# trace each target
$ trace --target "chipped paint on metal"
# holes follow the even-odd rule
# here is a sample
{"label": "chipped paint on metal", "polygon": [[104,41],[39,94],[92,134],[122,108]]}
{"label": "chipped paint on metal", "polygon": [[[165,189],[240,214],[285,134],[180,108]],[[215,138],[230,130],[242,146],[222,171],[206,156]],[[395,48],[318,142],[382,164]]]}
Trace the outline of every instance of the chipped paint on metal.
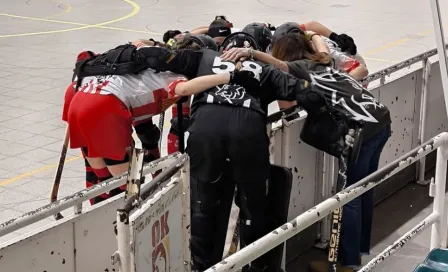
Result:
{"label": "chipped paint on metal", "polygon": [[319,220],[321,216],[326,216],[336,209],[341,207],[365,192],[373,188],[384,181],[391,176],[402,170],[440,146],[447,144],[448,138],[448,133],[444,132],[433,138],[427,142],[406,154],[355,184],[335,195],[335,196],[324,201],[289,222],[274,230],[279,234],[271,232],[227,258],[204,272],[221,271],[235,271],[282,243]]}
{"label": "chipped paint on metal", "polygon": [[[124,173],[124,175],[107,180],[101,183],[82,190],[76,193],[58,200],[52,203],[45,205],[34,210],[23,214],[20,216],[9,220],[0,224],[0,237],[27,226],[47,217],[77,205],[89,199],[97,196],[120,186],[124,184],[128,175]],[[164,168],[182,155],[179,153],[175,153],[165,157],[151,162],[144,167],[143,174],[146,175],[150,173]]]}
{"label": "chipped paint on metal", "polygon": [[[423,60],[436,55],[437,53],[437,49],[433,49],[428,51],[414,57],[408,59],[397,64],[395,64],[379,71],[372,74],[368,76],[362,80],[362,83],[369,83],[376,80],[389,76],[393,73],[417,63]],[[447,47],[448,49],[448,44]]]}
{"label": "chipped paint on metal", "polygon": [[379,264],[385,261],[389,257],[402,248],[417,235],[425,229],[433,224],[437,219],[439,215],[433,213],[413,228],[407,233],[401,237],[390,246],[387,248],[380,254],[359,270],[359,272],[367,272],[372,270]]}

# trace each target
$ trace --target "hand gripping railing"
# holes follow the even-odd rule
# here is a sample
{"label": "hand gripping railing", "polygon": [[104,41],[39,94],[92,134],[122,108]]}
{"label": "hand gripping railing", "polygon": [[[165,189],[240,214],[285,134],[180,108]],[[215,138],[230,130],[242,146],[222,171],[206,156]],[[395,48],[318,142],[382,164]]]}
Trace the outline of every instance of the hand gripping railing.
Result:
{"label": "hand gripping railing", "polygon": [[374,259],[365,267],[361,271],[365,272],[370,270],[377,264],[385,260],[391,254],[400,248],[417,234],[433,223],[431,243],[431,248],[440,247],[446,247],[446,218],[444,210],[444,200],[448,152],[448,133],[444,132],[409,152],[358,182],[300,215],[291,221],[283,225],[210,268],[205,272],[213,272],[236,271],[247,264],[274,248],[331,213],[362,194],[378,185],[407,167],[418,161],[436,149],[437,153],[436,178],[435,183],[431,186],[435,191],[433,213],[417,226]]}

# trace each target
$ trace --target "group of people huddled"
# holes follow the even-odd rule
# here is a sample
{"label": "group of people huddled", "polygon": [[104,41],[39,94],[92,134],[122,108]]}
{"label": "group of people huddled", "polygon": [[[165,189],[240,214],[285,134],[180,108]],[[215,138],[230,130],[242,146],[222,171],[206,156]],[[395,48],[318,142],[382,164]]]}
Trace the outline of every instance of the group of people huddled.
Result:
{"label": "group of people huddled", "polygon": [[[223,248],[216,249],[217,226],[216,221],[220,214],[229,215],[221,209],[223,191],[234,190],[236,183],[241,226],[241,246],[248,245],[274,229],[270,221],[268,194],[270,173],[269,140],[266,130],[268,105],[277,100],[280,108],[299,107],[307,111],[316,148],[320,149],[319,142],[331,149],[338,145],[344,119],[363,127],[359,153],[348,165],[347,185],[353,184],[377,170],[381,152],[391,133],[390,112],[360,82],[369,73],[353,39],[345,34],[337,34],[318,22],[302,24],[287,22],[277,27],[262,23],[251,23],[238,31],[225,16],[217,16],[210,25],[189,31],[170,30],[165,33],[162,41],[141,39],[111,50],[109,54],[118,52],[111,62],[111,67],[127,57],[127,64],[131,63],[129,73],[113,72],[94,74],[79,73],[66,92],[62,119],[68,123],[70,148],[81,148],[85,161],[87,187],[127,172],[129,165],[129,148],[132,144],[132,130],[136,130],[145,150],[145,163],[160,157],[159,142],[161,131],[152,121],[152,117],[166,110],[182,98],[184,102],[181,115],[176,107],[172,107],[172,124],[168,137],[168,154],[178,151],[181,121],[189,133],[185,152],[190,157],[191,219],[191,239],[192,271],[204,271],[222,259]],[[338,271],[356,271],[361,265],[363,255],[369,254],[373,209],[373,194],[369,191],[344,206],[340,239]],[[273,267],[269,259],[261,256],[242,270],[279,272],[281,267]],[[78,55],[77,64],[80,70],[100,55],[86,50]],[[100,202],[125,190],[124,186],[90,200],[92,205]],[[315,261],[310,264],[311,271],[328,271],[328,263]],[[325,143],[334,138],[336,143]]]}

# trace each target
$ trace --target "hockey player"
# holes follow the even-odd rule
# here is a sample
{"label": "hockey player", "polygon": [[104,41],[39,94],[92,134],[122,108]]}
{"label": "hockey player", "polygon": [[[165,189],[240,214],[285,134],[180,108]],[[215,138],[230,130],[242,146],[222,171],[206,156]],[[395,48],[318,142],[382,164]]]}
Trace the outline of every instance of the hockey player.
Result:
{"label": "hockey player", "polygon": [[[182,96],[188,96],[208,89],[218,84],[228,83],[228,75],[214,75],[206,77],[199,77],[189,81],[184,76],[168,72],[156,73],[149,68],[136,74],[101,76],[90,76],[83,78],[80,86],[76,91],[74,83],[67,89],[64,102],[63,119],[69,125],[70,148],[81,148],[86,161],[86,182],[88,187],[96,183],[122,174],[128,170],[129,164],[129,157],[126,150],[132,143],[132,127],[133,125],[142,142],[145,149],[150,151],[145,157],[145,161],[150,161],[160,156],[157,149],[157,145],[160,135],[158,128],[152,124],[152,116],[160,113],[177,101]],[[118,189],[90,201],[94,204],[122,191]],[[156,149],[155,155],[150,153]]]}
{"label": "hockey player", "polygon": [[[256,58],[275,65],[275,66],[300,78],[306,78],[314,83],[319,88],[320,84],[327,84],[322,89],[323,94],[334,107],[340,107],[354,120],[364,123],[363,139],[358,160],[348,165],[347,180],[347,187],[353,184],[377,170],[381,153],[391,133],[390,125],[391,121],[389,110],[375,99],[375,97],[352,78],[331,68],[331,61],[327,55],[315,50],[305,36],[297,33],[289,33],[280,38],[273,47],[272,56],[259,52],[255,53],[248,50],[238,55],[252,55]],[[369,254],[372,218],[373,214],[373,191],[363,195],[344,206],[342,220],[340,247],[340,253],[342,266],[340,271],[352,271],[360,266],[361,255]],[[314,271],[327,271],[329,263],[321,262],[313,262],[310,267]],[[312,145],[318,148],[319,142],[324,142],[324,139],[315,136]],[[232,59],[232,54],[228,53],[223,59]],[[319,123],[314,123],[314,131],[318,131]],[[306,77],[310,72],[312,77]],[[319,41],[313,44],[318,45]]]}
{"label": "hockey player", "polygon": [[[196,50],[203,49],[208,49],[216,51],[218,50],[218,46],[215,41],[211,37],[204,34],[200,34],[194,35],[195,34],[186,33],[179,39],[173,38],[175,43],[172,49],[192,49]],[[178,128],[179,123],[178,112],[178,107],[172,107],[172,112],[171,127],[167,137],[167,153],[171,154],[179,150],[179,134],[185,132],[180,132]],[[190,116],[190,105],[191,101],[190,98],[182,104],[182,118],[183,126],[185,129],[188,127]]]}
{"label": "hockey player", "polygon": [[[297,92],[306,92],[309,86],[307,82],[288,75],[262,63],[250,60],[244,60],[238,63],[221,61],[220,53],[210,50],[181,50],[176,52],[176,57],[167,65],[152,64],[154,68],[185,74],[188,78],[209,75],[240,71],[249,72],[254,75],[254,80],[239,81],[236,73],[232,82],[241,82],[237,84],[226,84],[214,87],[195,96],[192,105],[192,117],[190,122],[188,143],[186,151],[190,157],[191,177],[191,249],[193,261],[193,268],[197,271],[202,271],[214,264],[211,254],[213,246],[212,242],[215,231],[211,223],[220,204],[219,182],[224,169],[226,158],[230,159],[233,178],[237,181],[239,194],[241,196],[242,244],[249,244],[264,235],[275,227],[271,225],[266,211],[269,205],[267,198],[268,189],[267,185],[270,172],[269,153],[269,140],[266,133],[267,104],[277,99],[295,101]],[[259,48],[254,38],[244,33],[234,33],[227,37],[222,45],[226,50],[236,46],[248,46]],[[278,271],[270,267],[264,256],[251,263],[250,271]],[[149,48],[145,53],[148,57],[159,56],[164,49]]]}

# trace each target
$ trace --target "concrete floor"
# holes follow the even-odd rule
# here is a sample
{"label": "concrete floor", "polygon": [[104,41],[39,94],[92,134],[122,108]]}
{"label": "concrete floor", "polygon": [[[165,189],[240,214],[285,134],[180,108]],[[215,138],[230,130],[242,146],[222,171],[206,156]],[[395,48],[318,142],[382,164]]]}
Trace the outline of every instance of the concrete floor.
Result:
{"label": "concrete floor", "polygon": [[[65,88],[70,83],[76,54],[85,49],[100,52],[137,38],[150,38],[161,39],[161,34],[168,29],[188,30],[201,25],[206,25],[218,14],[225,14],[238,28],[253,21],[267,22],[278,25],[286,21],[304,22],[314,20],[321,22],[337,32],[345,32],[354,37],[360,52],[366,59],[371,73],[435,47],[429,1],[403,0],[340,0],[336,1],[314,0],[229,0],[225,1],[201,0],[134,0],[27,0],[0,0],[0,91],[0,221],[4,221],[47,203],[66,125],[60,119]],[[79,158],[79,150],[70,150],[65,167],[59,196],[68,195],[84,187],[83,161]],[[390,229],[390,233],[376,234],[377,247],[383,248],[407,228],[407,221],[397,221]],[[425,212],[422,206],[421,210],[410,209],[406,215],[408,219],[419,218],[419,211]],[[441,1],[444,22],[448,22],[448,3]],[[426,189],[420,188],[413,190],[417,198],[426,196]],[[400,260],[408,264],[413,255],[402,253]],[[8,239],[23,233],[26,229],[0,239]],[[420,250],[428,246],[426,242],[415,246]],[[168,128],[169,114],[165,120],[165,128]],[[396,207],[392,199],[389,205]],[[49,223],[49,219],[38,224]],[[380,252],[375,247],[374,253]]]}

